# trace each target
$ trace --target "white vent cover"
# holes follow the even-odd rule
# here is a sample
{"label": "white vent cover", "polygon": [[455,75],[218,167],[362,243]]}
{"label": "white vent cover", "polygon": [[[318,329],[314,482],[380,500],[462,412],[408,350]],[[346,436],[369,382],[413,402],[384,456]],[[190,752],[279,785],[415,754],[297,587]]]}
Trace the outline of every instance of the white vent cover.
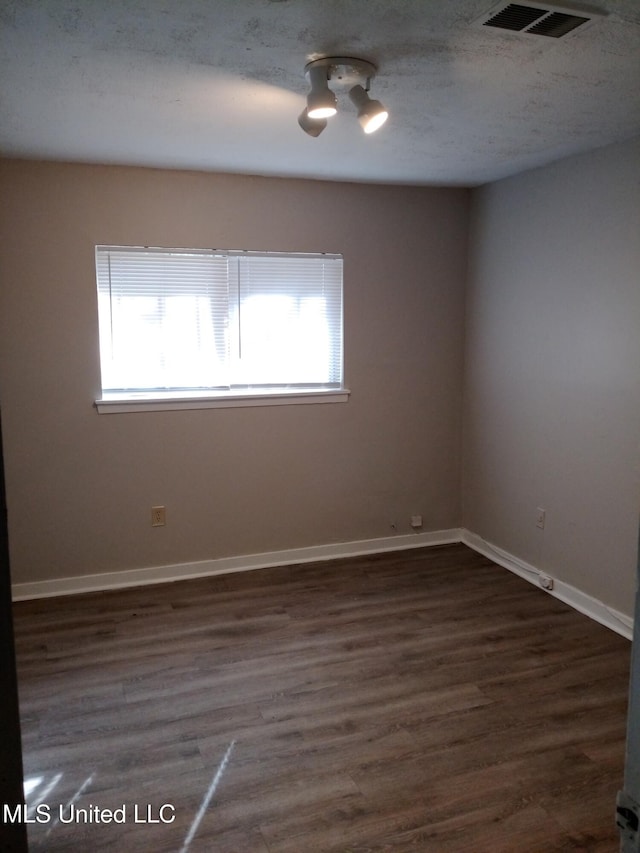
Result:
{"label": "white vent cover", "polygon": [[493,8],[474,22],[489,30],[499,30],[528,35],[561,38],[573,33],[578,29],[582,30],[598,18],[603,17],[602,13],[536,3],[517,4],[503,2]]}

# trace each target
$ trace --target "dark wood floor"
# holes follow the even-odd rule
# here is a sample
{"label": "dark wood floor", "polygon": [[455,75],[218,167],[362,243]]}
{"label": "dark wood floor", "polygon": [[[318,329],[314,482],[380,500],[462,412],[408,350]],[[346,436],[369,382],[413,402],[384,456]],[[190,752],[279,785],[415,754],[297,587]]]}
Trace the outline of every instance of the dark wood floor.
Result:
{"label": "dark wood floor", "polygon": [[[50,821],[28,826],[31,851],[181,851],[225,853],[402,853],[546,853],[550,851],[616,851],[619,845],[614,821],[615,797],[622,781],[630,643],[461,545],[456,545],[131,589],[15,604],[15,622],[26,776],[33,788],[28,801],[50,806]],[[59,805],[68,819],[74,795],[76,808],[125,809],[126,823],[59,823]],[[164,803],[176,808],[173,823],[134,823],[134,816],[157,819]]]}

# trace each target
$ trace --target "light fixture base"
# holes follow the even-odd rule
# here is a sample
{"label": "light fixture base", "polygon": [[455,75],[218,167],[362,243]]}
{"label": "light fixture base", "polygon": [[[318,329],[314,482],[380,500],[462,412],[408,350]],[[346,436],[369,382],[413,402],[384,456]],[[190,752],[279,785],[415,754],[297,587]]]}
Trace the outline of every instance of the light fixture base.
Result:
{"label": "light fixture base", "polygon": [[326,68],[327,78],[331,82],[333,87],[343,87],[349,89],[360,83],[367,91],[371,81],[377,73],[377,68],[373,63],[359,58],[339,56],[327,56],[310,61],[305,67],[305,74],[308,78],[310,70],[314,68]]}

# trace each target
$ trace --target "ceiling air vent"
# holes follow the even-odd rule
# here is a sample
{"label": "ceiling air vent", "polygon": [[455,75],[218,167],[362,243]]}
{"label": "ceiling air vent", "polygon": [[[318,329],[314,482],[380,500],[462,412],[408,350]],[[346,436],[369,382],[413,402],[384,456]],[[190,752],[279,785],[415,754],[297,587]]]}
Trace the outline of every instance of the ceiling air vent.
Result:
{"label": "ceiling air vent", "polygon": [[524,34],[560,38],[593,22],[594,18],[601,17],[601,13],[588,12],[544,4],[530,3],[525,4],[501,3],[475,22],[484,27]]}

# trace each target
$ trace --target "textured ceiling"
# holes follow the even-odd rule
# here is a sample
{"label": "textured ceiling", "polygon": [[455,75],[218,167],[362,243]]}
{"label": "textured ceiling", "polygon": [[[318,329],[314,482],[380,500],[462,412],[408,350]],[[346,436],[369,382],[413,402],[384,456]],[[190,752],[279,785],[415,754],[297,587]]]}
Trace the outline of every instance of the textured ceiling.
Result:
{"label": "textured ceiling", "polygon": [[[591,26],[561,39],[506,33],[476,26],[473,22],[495,4],[492,0],[0,0],[0,152],[6,156],[196,169],[271,175],[416,184],[476,185],[640,133],[640,0],[602,0],[591,7],[608,14]],[[305,62],[322,55],[348,55],[373,60],[380,68],[370,93],[389,107],[390,119],[376,135],[364,136],[345,93],[339,92],[340,110],[317,140],[305,135],[296,124],[306,98]]]}

